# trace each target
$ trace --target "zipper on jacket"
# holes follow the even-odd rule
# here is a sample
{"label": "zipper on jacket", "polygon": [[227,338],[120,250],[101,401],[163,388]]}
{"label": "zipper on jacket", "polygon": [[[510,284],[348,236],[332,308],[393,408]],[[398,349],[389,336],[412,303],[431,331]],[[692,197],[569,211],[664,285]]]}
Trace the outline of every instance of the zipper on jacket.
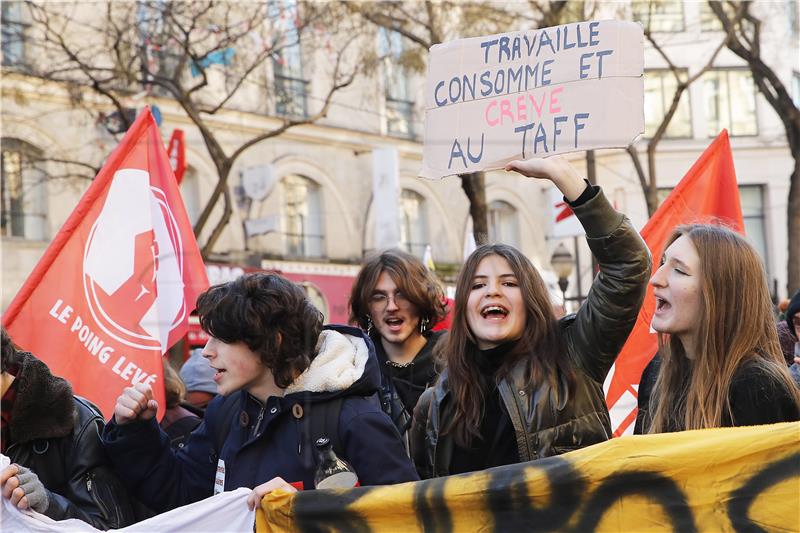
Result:
{"label": "zipper on jacket", "polygon": [[264,404],[261,408],[257,418],[256,423],[254,427],[253,434],[254,437],[258,435],[258,431],[260,427],[260,425],[264,417],[264,416],[266,409],[266,404]]}
{"label": "zipper on jacket", "polygon": [[302,455],[303,445],[307,435],[306,434],[305,429],[307,429],[307,425],[302,422],[301,423],[301,419],[294,417],[296,434],[299,436],[298,441],[297,453],[299,457]]}
{"label": "zipper on jacket", "polygon": [[[112,515],[111,511],[106,504],[98,494],[93,482],[95,474],[91,473],[87,475],[86,487],[93,501],[106,519],[110,521],[112,520]],[[113,516],[115,527],[121,527],[123,523],[122,518],[117,507],[113,505],[115,512]]]}

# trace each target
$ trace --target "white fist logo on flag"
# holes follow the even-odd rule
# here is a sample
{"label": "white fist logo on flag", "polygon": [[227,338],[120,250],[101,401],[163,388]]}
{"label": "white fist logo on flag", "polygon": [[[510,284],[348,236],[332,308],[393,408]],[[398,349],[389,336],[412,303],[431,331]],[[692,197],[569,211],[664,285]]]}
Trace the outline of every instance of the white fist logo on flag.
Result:
{"label": "white fist logo on flag", "polygon": [[184,295],[182,245],[177,223],[170,210],[163,191],[151,185],[148,172],[136,169],[123,169],[116,172],[101,211],[91,230],[85,249],[83,265],[84,290],[91,313],[99,326],[111,337],[131,347],[153,350],[167,351],[170,331],[182,324],[186,314]]}

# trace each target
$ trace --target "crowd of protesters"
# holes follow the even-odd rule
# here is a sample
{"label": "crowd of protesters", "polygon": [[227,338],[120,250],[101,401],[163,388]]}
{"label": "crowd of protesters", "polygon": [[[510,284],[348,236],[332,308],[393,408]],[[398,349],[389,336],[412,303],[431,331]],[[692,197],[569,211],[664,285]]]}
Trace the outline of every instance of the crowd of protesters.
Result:
{"label": "crowd of protesters", "polygon": [[[557,158],[511,162],[505,169],[556,185],[582,225],[600,270],[578,312],[558,319],[542,276],[520,250],[501,244],[483,245],[473,252],[460,271],[451,310],[436,279],[415,256],[393,249],[368,258],[352,287],[349,325],[323,325],[322,316],[299,286],[275,274],[255,273],[208,289],[196,302],[200,324],[211,340],[185,363],[180,376],[165,366],[166,414],[159,424],[152,388],[142,383],[122,390],[110,420],[105,424],[99,411],[31,354],[17,348],[3,330],[2,347],[2,452],[14,462],[0,472],[3,496],[20,508],[32,508],[54,519],[79,518],[99,528],[119,528],[142,518],[242,486],[253,489],[248,502],[251,510],[269,490],[312,490],[319,459],[314,446],[324,441],[353,468],[361,485],[393,484],[472,471],[558,455],[610,439],[611,425],[602,383],[635,324],[649,281],[657,302],[651,326],[659,333],[659,350],[642,375],[636,433],[655,433],[800,420],[800,390],[791,373],[800,367],[800,292],[790,300],[782,326],[774,318],[764,269],[754,249],[739,235],[719,225],[679,226],[669,239],[654,275],[647,247],[627,218],[612,207],[600,188],[581,179],[567,161]],[[432,331],[449,311],[453,322],[449,332]],[[780,329],[793,340],[788,360],[779,340]]]}

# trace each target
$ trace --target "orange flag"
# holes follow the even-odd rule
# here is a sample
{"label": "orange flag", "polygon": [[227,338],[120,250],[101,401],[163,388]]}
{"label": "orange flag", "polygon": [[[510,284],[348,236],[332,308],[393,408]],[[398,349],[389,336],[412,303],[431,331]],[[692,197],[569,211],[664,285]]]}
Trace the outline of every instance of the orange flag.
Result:
{"label": "orange flag", "polygon": [[69,380],[76,394],[86,397],[98,405],[106,417],[110,418],[117,398],[125,387],[139,382],[153,386],[161,417],[164,410],[162,354],[188,330],[188,317],[200,293],[208,287],[206,272],[161,136],[149,109],[145,107],[88,189],[10,305],[2,320],[15,343],[42,359],[54,373]]}
{"label": "orange flag", "polygon": [[[657,270],[666,240],[677,225],[696,222],[720,222],[744,234],[744,227],[736,178],[727,130],[723,130],[703,153],[646,224],[641,234],[653,256],[653,274]],[[648,286],[644,302],[635,325],[606,381],[606,401],[610,411],[614,436],[632,432],[637,410],[637,391],[641,374],[658,349],[656,334],[649,329],[655,306],[652,287]]]}

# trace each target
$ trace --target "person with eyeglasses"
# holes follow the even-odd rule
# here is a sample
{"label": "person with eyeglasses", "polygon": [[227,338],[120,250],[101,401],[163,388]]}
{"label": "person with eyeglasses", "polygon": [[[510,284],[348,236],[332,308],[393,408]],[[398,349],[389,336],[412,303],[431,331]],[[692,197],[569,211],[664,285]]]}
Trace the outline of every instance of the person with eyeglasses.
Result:
{"label": "person with eyeglasses", "polygon": [[414,408],[423,391],[434,384],[438,375],[433,354],[434,348],[444,332],[431,330],[446,314],[445,298],[440,285],[419,259],[408,253],[393,248],[369,258],[362,267],[352,289],[350,300],[350,321],[365,330],[375,345],[381,369],[381,384],[380,397],[383,410],[390,416],[408,448],[407,432],[410,427]]}

